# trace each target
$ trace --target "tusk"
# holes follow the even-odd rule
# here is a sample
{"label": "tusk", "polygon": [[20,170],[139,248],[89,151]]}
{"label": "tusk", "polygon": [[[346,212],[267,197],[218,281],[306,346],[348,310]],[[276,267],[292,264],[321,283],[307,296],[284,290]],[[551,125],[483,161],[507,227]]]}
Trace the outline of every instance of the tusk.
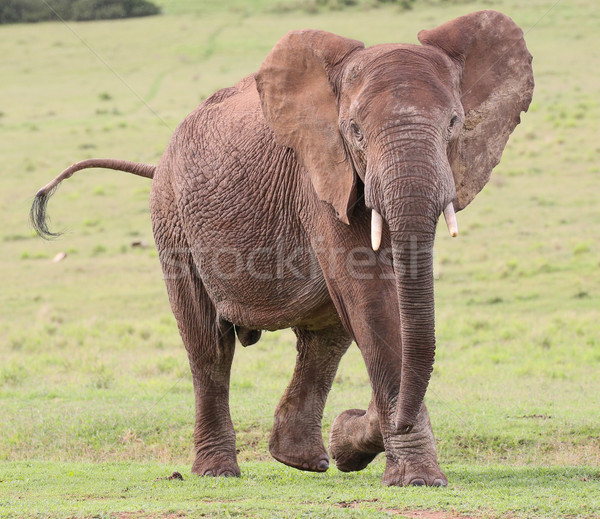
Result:
{"label": "tusk", "polygon": [[458,234],[458,226],[456,216],[452,201],[444,210],[444,215],[445,219],[449,232],[452,237],[456,237]]}
{"label": "tusk", "polygon": [[377,211],[373,209],[372,211],[371,228],[371,240],[372,248],[375,252],[379,249],[381,242],[382,235],[383,221],[382,217]]}

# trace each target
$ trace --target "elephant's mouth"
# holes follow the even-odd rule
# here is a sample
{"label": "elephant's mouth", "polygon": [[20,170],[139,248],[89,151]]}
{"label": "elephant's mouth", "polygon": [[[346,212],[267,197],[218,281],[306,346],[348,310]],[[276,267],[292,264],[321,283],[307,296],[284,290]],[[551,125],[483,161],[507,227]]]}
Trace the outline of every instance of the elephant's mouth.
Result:
{"label": "elephant's mouth", "polygon": [[[383,229],[383,217],[374,209],[372,210],[371,227],[371,243],[373,251],[377,251],[380,247]],[[455,210],[452,202],[450,202],[443,211],[444,217],[451,237],[455,237],[458,236],[458,225]]]}

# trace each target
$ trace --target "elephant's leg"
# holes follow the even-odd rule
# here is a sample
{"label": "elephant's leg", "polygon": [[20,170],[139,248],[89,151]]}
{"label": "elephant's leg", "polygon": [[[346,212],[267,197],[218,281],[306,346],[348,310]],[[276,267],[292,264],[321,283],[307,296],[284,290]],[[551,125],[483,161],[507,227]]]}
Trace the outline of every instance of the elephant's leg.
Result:
{"label": "elephant's leg", "polygon": [[221,476],[240,476],[240,470],[236,459],[235,434],[229,411],[229,389],[230,371],[234,353],[235,339],[233,324],[220,320],[199,279],[193,277],[185,279],[167,280],[168,291],[172,306],[187,353],[192,374],[195,400],[195,425],[194,432],[195,460],[191,471],[198,475]]}
{"label": "elephant's leg", "polygon": [[[192,472],[199,475],[218,476],[240,476],[240,471],[236,457],[236,437],[229,409],[229,382],[235,342],[233,328],[230,323],[223,322],[219,324],[215,323],[212,330],[190,348],[187,348],[189,361],[192,373],[195,398],[195,417],[194,442],[196,458],[192,467]],[[216,313],[211,316],[216,318]]]}
{"label": "elephant's leg", "polygon": [[[234,325],[220,319],[205,289],[194,265],[191,251],[180,232],[181,226],[173,225],[171,220],[177,216],[177,210],[163,198],[153,200],[151,204],[155,237],[171,306],[178,325],[179,331],[187,352],[193,380],[195,403],[195,422],[194,435],[195,457],[192,472],[199,475],[222,476],[240,476],[240,471],[236,458],[235,434],[229,410],[229,380],[235,345]],[[166,197],[169,187],[160,187],[160,197]]]}
{"label": "elephant's leg", "polygon": [[294,328],[297,338],[297,358],[293,377],[277,407],[269,445],[270,451],[274,458],[285,464],[303,470],[324,472],[329,466],[329,457],[323,444],[321,423],[324,406],[341,358],[351,343],[350,337],[340,324],[317,331]]}
{"label": "elephant's leg", "polygon": [[338,469],[344,472],[363,470],[377,455],[385,450],[381,433],[377,409],[372,400],[367,410],[355,409],[350,409],[343,412],[335,419],[330,434],[329,449]]}
{"label": "elephant's leg", "polygon": [[[367,411],[349,410],[337,417],[331,432],[330,449],[340,470],[361,470],[380,452],[384,450],[386,455],[386,466],[383,478],[383,484],[400,486],[413,485],[445,486],[448,480],[439,467],[433,434],[425,404],[423,404],[416,423],[411,432],[407,434],[401,434],[396,431],[394,420],[396,396],[400,385],[401,356],[392,343],[385,340],[380,335],[379,342],[363,340],[361,349],[373,386],[372,400]],[[356,326],[357,330],[369,330],[372,326],[362,327]]]}
{"label": "elephant's leg", "polygon": [[395,279],[396,273],[385,251],[391,252],[389,238],[384,233],[381,251],[374,255],[365,245],[370,243],[370,212],[357,206],[353,216],[353,229],[336,222],[326,228],[322,222],[316,222],[322,234],[322,243],[344,243],[342,252],[332,247],[314,247],[333,300],[345,328],[353,337],[360,349],[365,362],[373,390],[372,400],[367,411],[352,409],[341,414],[334,423],[330,443],[332,456],[341,470],[361,470],[383,449],[386,455],[386,467],[383,479],[385,484],[401,486],[411,484],[441,485],[447,481],[437,463],[437,457],[429,420],[424,406],[410,434],[398,434],[395,422],[396,403],[399,395],[402,361],[402,346],[400,314]]}
{"label": "elephant's leg", "polygon": [[330,439],[330,450],[338,468],[345,471],[362,470],[379,452],[386,451],[386,466],[383,478],[383,484],[400,486],[413,485],[445,486],[448,480],[438,465],[434,438],[426,406],[423,404],[415,425],[409,434],[401,434],[396,431],[394,420],[395,399],[400,383],[400,357],[394,349],[380,343],[377,348],[368,346],[361,348],[372,381],[377,381],[373,385],[373,397],[367,411],[349,410],[342,413],[335,420]]}
{"label": "elephant's leg", "polygon": [[404,486],[408,485],[423,486],[447,486],[448,480],[438,465],[435,441],[428,413],[424,402],[417,417],[417,422],[411,432],[407,434],[388,433],[384,435],[384,440],[386,455],[386,466],[382,481],[386,485],[395,485]]}
{"label": "elephant's leg", "polygon": [[333,423],[330,439],[330,452],[339,470],[346,471],[358,471],[364,468],[381,452],[388,452],[383,482],[387,485],[420,485],[445,486],[448,482],[437,462],[435,443],[426,406],[423,404],[417,423],[410,434],[401,435],[391,434],[387,436],[387,450],[384,443],[376,404],[372,400],[367,410],[350,409],[340,414]]}

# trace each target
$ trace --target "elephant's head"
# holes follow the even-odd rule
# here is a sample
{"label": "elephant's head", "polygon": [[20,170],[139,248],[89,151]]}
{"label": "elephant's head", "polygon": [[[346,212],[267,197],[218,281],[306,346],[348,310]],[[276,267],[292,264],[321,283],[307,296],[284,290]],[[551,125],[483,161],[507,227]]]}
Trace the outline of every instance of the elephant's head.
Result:
{"label": "elephant's head", "polygon": [[293,148],[299,161],[303,164],[320,199],[332,205],[339,219],[352,226],[352,210],[356,203],[358,182],[364,182],[364,204],[373,211],[373,247],[378,248],[378,225],[382,217],[389,227],[401,320],[402,354],[402,378],[396,409],[396,424],[399,432],[410,431],[421,406],[433,366],[435,344],[432,252],[436,225],[441,213],[445,211],[451,234],[456,234],[454,211],[466,207],[487,182],[510,135],[531,102],[533,87],[531,60],[520,29],[509,17],[494,11],[480,11],[451,21],[437,28],[419,32],[420,45],[388,44],[365,48],[363,43],[318,30],[292,31],[278,42],[255,76],[263,111],[278,143]]}

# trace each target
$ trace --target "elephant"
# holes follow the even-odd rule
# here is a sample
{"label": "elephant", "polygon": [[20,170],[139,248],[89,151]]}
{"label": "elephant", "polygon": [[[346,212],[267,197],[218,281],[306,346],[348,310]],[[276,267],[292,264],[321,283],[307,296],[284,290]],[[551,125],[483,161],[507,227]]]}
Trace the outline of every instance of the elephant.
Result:
{"label": "elephant", "polygon": [[437,222],[443,212],[451,235],[459,233],[455,213],[465,208],[488,181],[520,116],[530,106],[534,85],[531,58],[521,29],[506,14],[484,9],[418,33],[419,44],[379,44],[367,48],[362,42],[319,30],[293,30],[276,43],[257,72],[207,98],[177,128],[157,166],[115,159],[90,159],[74,164],[37,193],[31,209],[32,224],[43,238],[58,236],[46,226],[47,201],[59,183],[81,169],[97,167],[115,169],[152,179],[150,210],[154,235],[171,307],[190,362],[195,397],[194,460],[191,473],[208,476],[239,476],[235,432],[229,409],[230,370],[237,338],[244,347],[258,342],[262,332],[291,328],[297,337],[297,359],[292,378],[276,408],[268,449],[276,460],[297,469],[320,472],[328,470],[330,459],[322,438],[322,412],[342,356],[354,340],[363,356],[373,393],[367,410],[348,409],[335,418],[330,432],[329,453],[340,471],[361,471],[380,453],[385,452],[384,485],[446,486],[448,480],[438,464],[435,442],[424,398],[433,368],[435,347],[433,248]]}

